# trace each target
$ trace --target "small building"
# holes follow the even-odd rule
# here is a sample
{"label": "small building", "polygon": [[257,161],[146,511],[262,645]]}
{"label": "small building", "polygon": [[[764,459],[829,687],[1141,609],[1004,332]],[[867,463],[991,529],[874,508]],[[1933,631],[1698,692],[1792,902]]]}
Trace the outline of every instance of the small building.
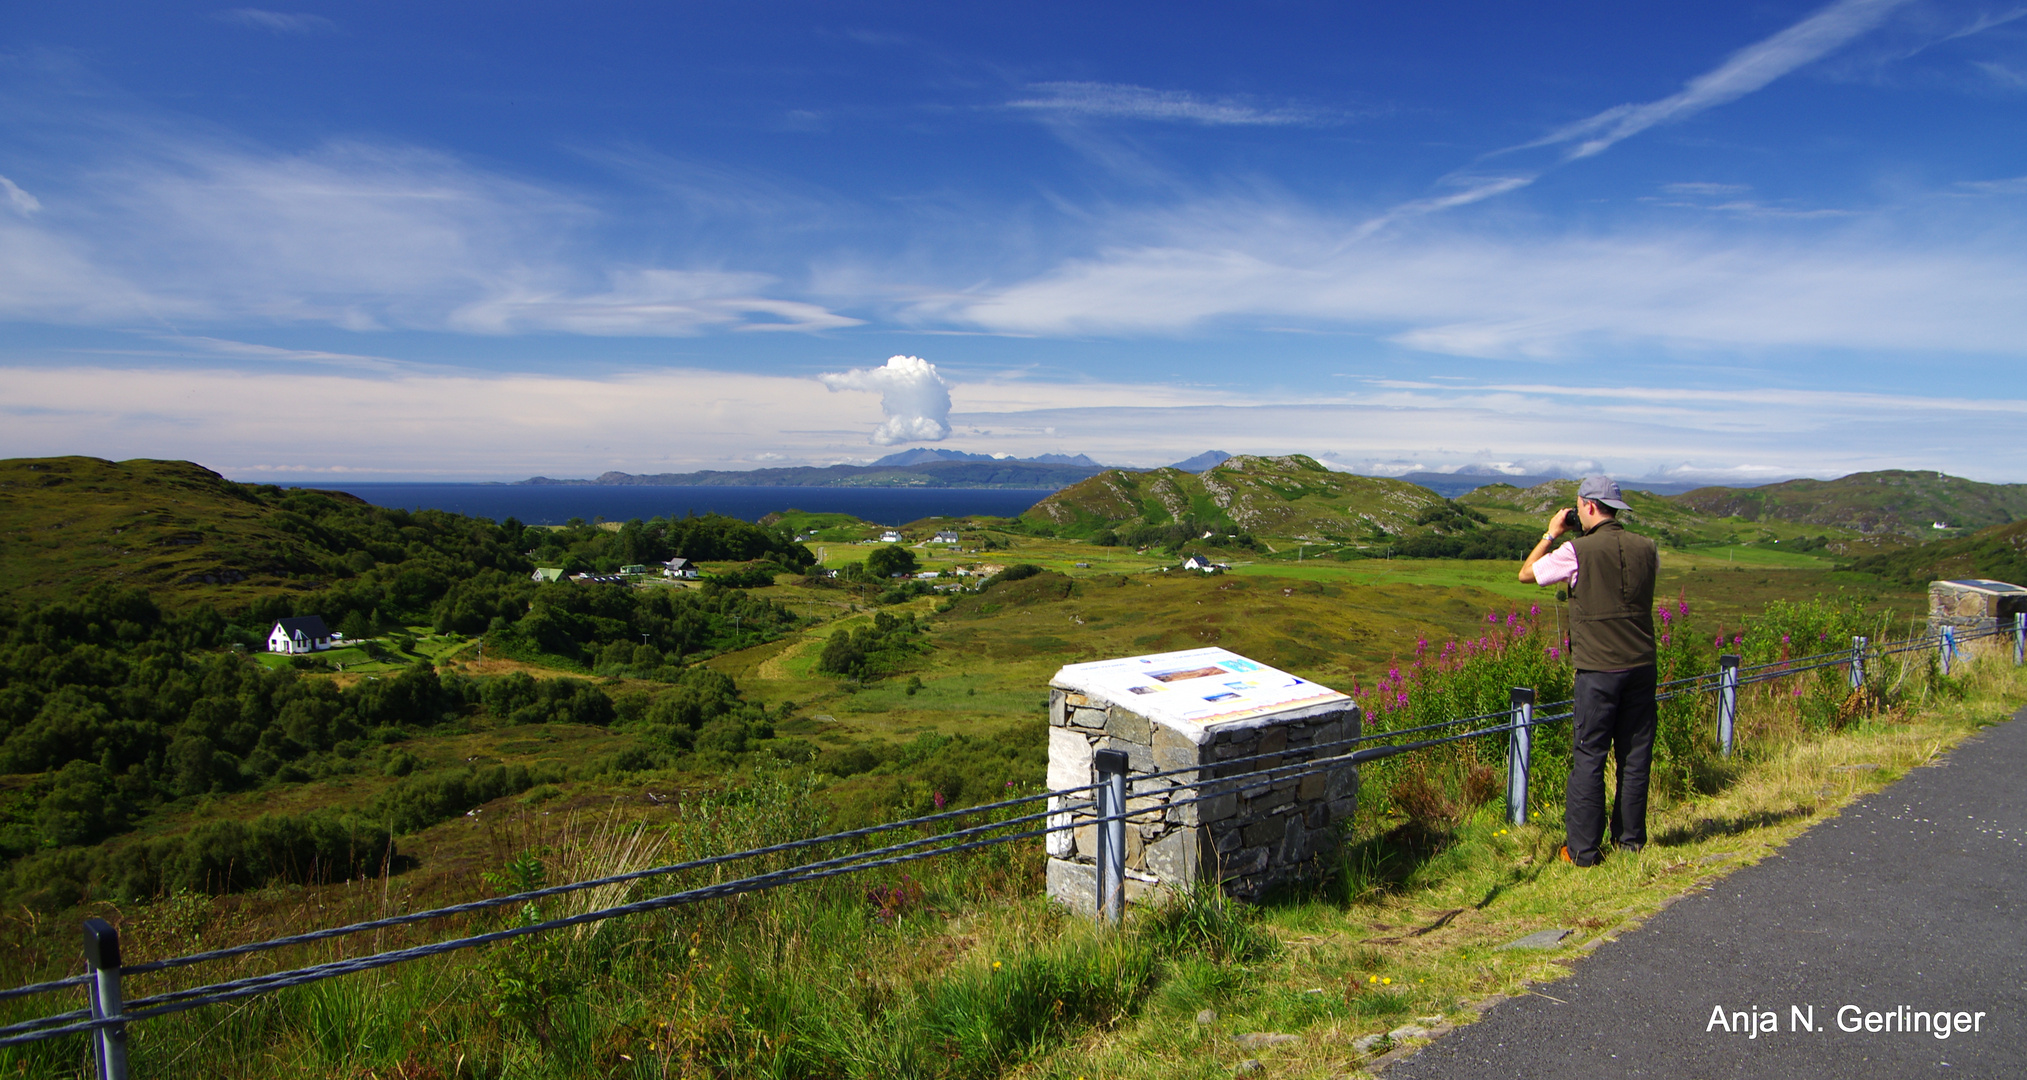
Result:
{"label": "small building", "polygon": [[539,567],[534,570],[530,579],[537,582],[553,583],[565,580],[565,573],[563,568],[549,567]]}
{"label": "small building", "polygon": [[941,572],[937,571],[922,571],[913,575],[916,580],[934,580],[941,577]]}
{"label": "small building", "polygon": [[620,568],[620,574],[630,576],[635,576],[647,574],[647,569],[645,565],[627,565]]}
{"label": "small building", "polygon": [[311,615],[281,619],[274,624],[268,639],[268,649],[273,653],[300,654],[331,649],[332,635],[319,615]]}
{"label": "small building", "polygon": [[902,534],[895,530],[885,530],[881,535],[880,540],[881,543],[895,544],[903,542],[903,538]]}
{"label": "small building", "polygon": [[960,535],[954,530],[945,529],[937,531],[932,538],[932,542],[941,544],[956,545],[960,543]]}
{"label": "small building", "polygon": [[1181,564],[1184,570],[1194,570],[1208,573],[1215,569],[1215,564],[1205,557],[1200,555],[1189,555]]}
{"label": "small building", "polygon": [[661,564],[662,568],[661,575],[666,578],[677,579],[696,579],[699,575],[697,568],[691,561],[685,558],[672,558]]}

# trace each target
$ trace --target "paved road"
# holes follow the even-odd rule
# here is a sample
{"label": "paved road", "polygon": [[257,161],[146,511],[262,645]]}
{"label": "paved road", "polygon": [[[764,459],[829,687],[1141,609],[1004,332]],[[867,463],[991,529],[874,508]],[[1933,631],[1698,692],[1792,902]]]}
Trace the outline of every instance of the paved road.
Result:
{"label": "paved road", "polygon": [[[2027,1078],[2027,789],[2027,709],[1963,743],[1937,766],[1919,769],[1806,832],[1776,854],[1689,897],[1575,965],[1572,977],[1540,988],[1560,1001],[1533,994],[1513,999],[1384,1071],[1385,1080],[1664,1077],[1679,1080],[1908,1077]],[[1900,1009],[1968,1014],[1979,1029],[1939,1040],[1926,1030],[1841,1031],[1838,1015],[1848,1006],[1883,1015]],[[1773,1014],[1774,1030],[1754,1036],[1743,1022],[1731,1033],[1710,1024],[1714,1010]],[[1812,1007],[1815,1031],[1795,1030],[1794,1010]]]}

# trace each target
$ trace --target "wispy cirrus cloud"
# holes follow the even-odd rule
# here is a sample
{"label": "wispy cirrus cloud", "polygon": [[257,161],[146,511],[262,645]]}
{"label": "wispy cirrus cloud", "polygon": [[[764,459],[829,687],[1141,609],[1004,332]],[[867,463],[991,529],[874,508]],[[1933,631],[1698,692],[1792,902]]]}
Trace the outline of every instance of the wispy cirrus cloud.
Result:
{"label": "wispy cirrus cloud", "polygon": [[542,331],[603,335],[688,335],[709,330],[812,331],[856,325],[859,320],[782,293],[776,276],[756,271],[673,267],[617,257],[600,243],[611,224],[609,211],[580,192],[493,172],[444,153],[395,144],[343,139],[287,151],[158,118],[98,114],[65,118],[90,144],[57,201],[45,203],[7,181],[0,194],[16,213],[0,213],[0,317],[75,324],[250,321],[263,324],[321,324],[353,329],[443,329],[491,334]]}
{"label": "wispy cirrus cloud", "polygon": [[910,312],[916,320],[1028,335],[1183,335],[1211,329],[1290,324],[1347,329],[1428,351],[1473,357],[1571,359],[1627,348],[1911,350],[2012,355],[2027,336],[2027,310],[2009,298],[2027,286],[2027,249],[2011,241],[2027,230],[2018,216],[1934,214],[1903,220],[1880,216],[1795,222],[1778,230],[1648,227],[1637,230],[1485,233],[1428,221],[1348,246],[1330,241],[1342,219],[1289,204],[1210,200],[1123,228],[1092,253],[1025,281],[922,299]]}
{"label": "wispy cirrus cloud", "polygon": [[220,21],[281,34],[294,35],[306,35],[336,30],[336,24],[326,17],[308,13],[286,13],[247,7],[215,11],[212,16]]}
{"label": "wispy cirrus cloud", "polygon": [[33,195],[19,187],[15,182],[4,176],[0,176],[0,195],[4,195],[7,203],[15,212],[23,216],[31,215],[41,210],[41,203]]}
{"label": "wispy cirrus cloud", "polygon": [[1297,106],[1263,106],[1238,97],[1201,95],[1185,91],[1154,89],[1135,85],[1082,81],[1060,81],[1030,84],[1027,96],[1007,102],[1006,107],[1051,116],[1134,120],[1216,126],[1272,126],[1307,125],[1334,122],[1343,115]]}
{"label": "wispy cirrus cloud", "polygon": [[[1810,17],[1736,53],[1719,66],[1691,80],[1681,91],[1656,101],[1614,107],[1558,129],[1538,139],[1486,155],[1486,160],[1519,151],[1554,146],[1564,147],[1559,164],[1599,155],[1615,144],[1658,125],[1682,119],[1745,96],[1822,57],[1878,25],[1896,9],[1913,0],[1839,0]],[[1474,167],[1446,177],[1443,184],[1459,190],[1400,203],[1359,223],[1347,233],[1347,243],[1360,241],[1400,222],[1474,203],[1528,187],[1545,175],[1549,168],[1507,170],[1504,175],[1482,176]]]}
{"label": "wispy cirrus cloud", "polygon": [[1689,81],[1679,92],[1653,102],[1615,106],[1564,127],[1521,148],[1565,145],[1564,161],[1598,155],[1615,144],[1658,125],[1681,120],[1748,95],[1803,66],[1817,60],[1872,29],[1911,0],[1839,0],[1800,22],[1733,54],[1723,64]]}

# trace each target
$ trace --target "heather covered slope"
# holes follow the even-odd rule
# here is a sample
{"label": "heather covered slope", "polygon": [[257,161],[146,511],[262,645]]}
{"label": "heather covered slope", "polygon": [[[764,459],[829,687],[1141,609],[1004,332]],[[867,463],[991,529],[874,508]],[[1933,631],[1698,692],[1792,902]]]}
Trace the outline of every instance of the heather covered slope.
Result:
{"label": "heather covered slope", "polygon": [[138,459],[119,463],[88,457],[0,460],[0,598],[48,598],[79,593],[97,581],[146,588],[165,606],[177,607],[203,599],[234,608],[270,595],[367,575],[382,567],[400,567],[416,600],[487,568],[526,572],[513,536],[489,522],[438,512],[378,508],[348,494],[235,483],[191,462]]}
{"label": "heather covered slope", "polygon": [[1400,535],[1414,528],[1419,517],[1445,502],[1435,492],[1401,481],[1335,472],[1303,454],[1269,458],[1242,454],[1199,474],[1169,468],[1133,473],[1113,469],[1037,502],[1022,518],[1065,535],[1085,536],[1138,519],[1155,525],[1192,519],[1204,527],[1320,542]]}
{"label": "heather covered slope", "polygon": [[1971,535],[1899,551],[1862,558],[1852,568],[1898,583],[1918,586],[1937,579],[1986,578],[2027,585],[2027,520],[1984,528]]}
{"label": "heather covered slope", "polygon": [[1849,529],[1862,534],[1892,533],[1923,539],[1933,536],[1937,522],[1954,529],[1978,529],[2027,517],[2027,484],[1988,484],[1928,471],[1887,470],[1853,474],[1829,481],[1801,479],[1747,489],[1709,487],[1674,496],[1671,501],[1703,515]]}

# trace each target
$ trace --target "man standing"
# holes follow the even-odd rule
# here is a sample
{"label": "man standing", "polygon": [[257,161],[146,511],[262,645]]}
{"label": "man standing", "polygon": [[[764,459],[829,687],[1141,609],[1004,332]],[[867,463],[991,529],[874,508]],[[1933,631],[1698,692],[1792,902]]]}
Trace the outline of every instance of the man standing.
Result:
{"label": "man standing", "polygon": [[1551,554],[1550,545],[1570,527],[1564,510],[1557,510],[1517,574],[1521,582],[1549,586],[1567,583],[1570,600],[1570,653],[1575,666],[1573,749],[1565,812],[1566,842],[1559,857],[1583,868],[1598,864],[1604,826],[1604,766],[1608,750],[1615,760],[1617,780],[1610,817],[1614,847],[1633,853],[1645,846],[1647,790],[1657,721],[1653,601],[1659,551],[1652,540],[1626,531],[1616,514],[1629,508],[1616,481],[1593,475],[1580,482],[1575,512],[1583,533]]}

